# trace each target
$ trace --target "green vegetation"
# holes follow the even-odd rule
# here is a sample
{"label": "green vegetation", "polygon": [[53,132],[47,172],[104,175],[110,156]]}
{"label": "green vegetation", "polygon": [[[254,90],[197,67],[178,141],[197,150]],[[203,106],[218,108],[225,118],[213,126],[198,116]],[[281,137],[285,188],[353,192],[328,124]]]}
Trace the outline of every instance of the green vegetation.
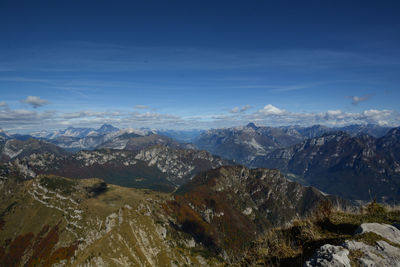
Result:
{"label": "green vegetation", "polygon": [[376,244],[376,242],[381,240],[384,241],[393,246],[398,247],[400,248],[400,245],[397,244],[392,242],[385,238],[384,238],[377,234],[372,232],[369,232],[354,236],[352,239],[358,241],[359,241],[372,246]]}
{"label": "green vegetation", "polygon": [[78,184],[79,183],[75,180],[67,179],[64,178],[51,175],[46,175],[48,176],[41,176],[40,179],[40,184],[51,190],[60,192],[61,193],[65,195],[69,195],[74,192],[75,188]]}

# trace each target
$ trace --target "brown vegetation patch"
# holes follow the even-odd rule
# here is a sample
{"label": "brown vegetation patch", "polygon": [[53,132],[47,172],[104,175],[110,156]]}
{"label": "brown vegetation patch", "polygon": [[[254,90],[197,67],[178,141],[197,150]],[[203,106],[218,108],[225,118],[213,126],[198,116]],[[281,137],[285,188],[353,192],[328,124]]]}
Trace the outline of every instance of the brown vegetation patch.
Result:
{"label": "brown vegetation patch", "polygon": [[8,246],[2,248],[3,250],[3,256],[0,260],[1,266],[18,266],[20,262],[25,254],[25,251],[29,248],[31,244],[31,240],[35,237],[33,233],[28,233],[26,234],[17,236]]}
{"label": "brown vegetation patch", "polygon": [[[193,190],[182,195],[175,195],[175,201],[168,201],[164,209],[175,216],[183,231],[192,235],[196,241],[200,242],[215,251],[220,251],[221,248],[233,252],[242,250],[243,245],[253,239],[257,230],[253,222],[251,221],[232,205],[230,200],[230,196],[223,192],[215,192],[209,189],[211,184],[216,183],[212,178],[206,185],[198,186]],[[203,217],[206,210],[215,215],[207,222]]]}
{"label": "brown vegetation patch", "polygon": [[[53,264],[72,257],[77,247],[77,243],[71,244],[70,246],[66,247],[55,248],[59,240],[59,225],[52,227],[45,225],[37,235],[36,238],[33,233],[29,233],[17,236],[15,239],[8,244],[6,243],[4,247],[0,247],[0,266],[18,266],[23,264],[26,266],[52,266]],[[27,259],[29,260],[24,264],[23,259]]]}

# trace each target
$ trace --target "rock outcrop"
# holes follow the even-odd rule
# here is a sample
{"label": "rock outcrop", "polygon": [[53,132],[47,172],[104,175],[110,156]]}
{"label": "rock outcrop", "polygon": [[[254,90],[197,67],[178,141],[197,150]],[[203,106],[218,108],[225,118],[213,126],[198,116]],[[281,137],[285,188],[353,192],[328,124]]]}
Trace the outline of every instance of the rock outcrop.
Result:
{"label": "rock outcrop", "polygon": [[357,229],[356,234],[362,234],[370,232],[375,233],[385,238],[394,243],[400,244],[400,230],[395,227],[391,225],[375,223],[364,223]]}
{"label": "rock outcrop", "polygon": [[341,246],[337,246],[326,244],[316,251],[313,257],[308,261],[305,264],[306,267],[316,266],[337,267],[351,267],[349,256],[349,250]]}
{"label": "rock outcrop", "polygon": [[358,240],[347,240],[340,246],[335,246],[327,244],[319,248],[315,253],[311,259],[303,265],[308,267],[315,266],[337,267],[341,266],[346,267],[355,266],[400,266],[400,230],[393,226],[387,224],[371,223],[364,223],[356,230],[354,238]]}

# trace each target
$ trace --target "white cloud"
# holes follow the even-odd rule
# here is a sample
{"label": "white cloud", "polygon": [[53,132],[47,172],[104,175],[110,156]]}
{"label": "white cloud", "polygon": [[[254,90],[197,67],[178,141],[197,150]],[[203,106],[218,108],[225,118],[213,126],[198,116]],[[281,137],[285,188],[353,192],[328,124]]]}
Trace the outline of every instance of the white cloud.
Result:
{"label": "white cloud", "polygon": [[146,105],[137,105],[133,108],[138,109],[147,109],[150,108]]}
{"label": "white cloud", "polygon": [[76,112],[66,113],[60,116],[65,119],[75,119],[91,117],[103,118],[111,114],[109,113],[104,112],[86,111],[80,111]]}
{"label": "white cloud", "polygon": [[30,105],[34,108],[37,108],[45,105],[49,103],[48,101],[39,97],[35,96],[29,96],[25,99],[20,101],[23,103]]}
{"label": "white cloud", "polygon": [[235,107],[229,111],[232,113],[238,113],[240,111],[239,107]]}
{"label": "white cloud", "polygon": [[0,108],[8,108],[8,104],[4,101],[1,101],[0,104]]}
{"label": "white cloud", "polygon": [[250,105],[246,105],[244,106],[239,110],[242,112],[246,111],[252,108],[252,106]]}
{"label": "white cloud", "polygon": [[106,111],[102,112],[98,111],[84,110],[72,112],[48,111],[39,112],[35,110],[17,109],[0,109],[0,125],[6,130],[10,132],[26,132],[45,129],[49,130],[62,129],[69,126],[82,127],[97,127],[104,123],[110,123],[121,128],[138,128],[142,127],[153,128],[185,129],[196,128],[202,129],[211,128],[220,128],[244,125],[250,122],[255,122],[261,125],[275,126],[286,125],[296,125],[308,126],[316,124],[320,124],[330,126],[342,126],[352,124],[364,124],[368,123],[391,126],[396,126],[400,125],[400,116],[398,112],[390,110],[380,110],[372,109],[359,112],[348,112],[341,110],[330,110],[322,112],[291,112],[269,104],[262,108],[251,113],[241,112],[241,108],[237,107],[238,113],[225,112],[217,114],[200,114],[196,116],[183,117],[171,114],[154,112],[149,112]]}
{"label": "white cloud", "polygon": [[285,112],[287,111],[278,108],[270,104],[267,105],[263,107],[265,108],[259,110],[258,112],[262,114],[267,116],[270,115],[282,115],[288,112]]}
{"label": "white cloud", "polygon": [[246,111],[250,109],[251,108],[253,107],[250,105],[246,105],[242,107],[241,108],[236,106],[236,107],[233,108],[229,111],[232,113],[239,113],[239,112],[241,113]]}
{"label": "white cloud", "polygon": [[331,126],[341,126],[353,124],[364,124],[368,123],[382,125],[398,126],[400,123],[400,116],[396,111],[388,110],[366,110],[359,113],[347,112],[340,110],[329,110],[325,112],[313,113],[305,113],[289,112],[278,108],[271,105],[267,105],[256,113],[251,114],[245,119],[248,121],[256,121],[260,123],[273,126],[282,125],[298,124],[299,125],[307,126],[315,124],[321,124]]}
{"label": "white cloud", "polygon": [[352,104],[354,105],[358,105],[358,104],[367,100],[372,96],[370,95],[365,95],[361,96],[350,96],[349,98],[353,99],[352,100]]}

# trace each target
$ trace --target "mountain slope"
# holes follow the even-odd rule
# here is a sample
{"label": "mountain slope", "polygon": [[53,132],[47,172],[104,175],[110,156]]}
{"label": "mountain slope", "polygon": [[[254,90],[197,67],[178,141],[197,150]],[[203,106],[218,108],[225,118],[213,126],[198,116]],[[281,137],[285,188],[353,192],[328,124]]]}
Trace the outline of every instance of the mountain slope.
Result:
{"label": "mountain slope", "polygon": [[144,266],[205,265],[216,265],[219,260],[212,257],[203,257],[206,251],[189,236],[176,230],[170,226],[168,219],[162,209],[162,204],[171,197],[165,194],[107,185],[98,179],[80,180],[72,180],[60,177],[50,176],[41,176],[31,180],[23,182],[9,181],[0,185],[0,266],[11,266],[59,266]]}
{"label": "mountain slope", "polygon": [[303,140],[297,137],[291,136],[285,133],[282,129],[269,127],[258,127],[252,123],[250,123],[245,127],[209,130],[203,133],[196,139],[194,143],[198,148],[206,150],[213,154],[245,164],[251,161],[255,157],[261,155],[265,155],[269,152],[275,149],[292,145]]}
{"label": "mountain slope", "polygon": [[294,126],[278,127],[284,130],[288,135],[296,136],[300,139],[306,139],[318,137],[326,133],[330,132],[335,131],[334,129],[321,125],[315,125],[308,127]]}
{"label": "mountain slope", "polygon": [[166,208],[170,213],[176,216],[177,223],[183,231],[190,233],[199,242],[204,244],[217,253],[223,250],[236,251],[241,249],[242,244],[254,239],[258,235],[264,232],[271,227],[284,225],[295,218],[303,217],[311,213],[320,201],[330,199],[335,203],[342,204],[340,199],[330,196],[326,196],[314,188],[301,185],[287,180],[278,170],[264,169],[257,169],[251,170],[241,166],[230,166],[208,171],[197,176],[190,182],[180,187],[176,193],[174,201],[169,202]]}
{"label": "mountain slope", "polygon": [[346,133],[342,132],[330,133],[317,138],[313,138],[288,148],[279,149],[263,157],[258,157],[252,162],[252,166],[272,168],[277,168],[286,173],[294,174],[297,178],[326,192],[339,195],[345,198],[367,200],[376,197],[381,201],[400,201],[400,176],[399,145],[400,141],[399,130],[395,128],[383,137],[376,139],[367,135],[360,135],[353,137]]}
{"label": "mountain slope", "polygon": [[125,133],[109,140],[109,141],[98,146],[99,149],[105,148],[118,149],[124,149],[133,151],[137,151],[141,149],[155,145],[163,145],[168,146],[174,148],[181,148],[185,147],[185,146],[168,137],[155,134],[151,134],[142,136],[135,133]]}
{"label": "mountain slope", "polygon": [[342,127],[337,130],[345,131],[353,136],[360,134],[367,134],[376,138],[378,138],[382,137],[388,133],[388,131],[392,128],[383,126],[372,124],[368,124],[364,125],[351,125]]}
{"label": "mountain slope", "polygon": [[92,151],[82,151],[70,156],[57,157],[52,154],[37,154],[27,157],[23,157],[11,162],[7,164],[9,170],[17,170],[24,178],[32,178],[39,174],[53,174],[73,178],[86,178],[97,177],[103,179],[108,183],[137,188],[148,188],[163,191],[173,191],[176,187],[188,181],[197,173],[224,165],[230,164],[230,162],[214,156],[207,152],[189,149],[173,149],[169,147],[159,146],[154,146],[138,151],[116,150],[105,149]]}
{"label": "mountain slope", "polygon": [[25,141],[13,139],[8,140],[1,145],[0,146],[0,160],[5,161],[18,157],[22,157],[29,156],[33,154],[50,153],[56,156],[62,156],[68,154],[65,150],[57,146],[47,142],[31,138]]}

